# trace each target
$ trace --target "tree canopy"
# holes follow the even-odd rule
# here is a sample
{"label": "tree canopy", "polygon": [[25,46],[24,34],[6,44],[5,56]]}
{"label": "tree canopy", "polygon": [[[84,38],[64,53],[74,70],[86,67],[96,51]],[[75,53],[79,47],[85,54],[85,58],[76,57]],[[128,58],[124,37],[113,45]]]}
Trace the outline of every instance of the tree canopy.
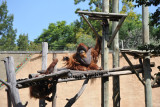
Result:
{"label": "tree canopy", "polygon": [[50,23],[48,27],[48,29],[44,29],[42,34],[36,39],[35,40],[36,43],[44,42],[48,42],[49,46],[49,49],[53,49],[54,50],[58,49],[59,51],[59,49],[63,50],[66,47],[67,43],[75,43],[75,39],[74,26],[73,24],[69,25],[68,24],[67,26],[65,21],[59,21],[56,23]]}
{"label": "tree canopy", "polygon": [[19,38],[17,41],[18,50],[19,50],[23,51],[28,50],[29,46],[28,33],[27,35],[23,34],[21,34],[20,33]]}
{"label": "tree canopy", "polygon": [[14,50],[16,46],[15,42],[16,38],[16,29],[13,29],[13,22],[14,16],[11,14],[12,15],[8,15],[7,4],[6,0],[4,3],[3,1],[1,5],[0,6],[0,50]]}
{"label": "tree canopy", "polygon": [[151,22],[150,23],[153,27],[155,25],[156,26],[160,26],[160,7],[158,7],[158,5],[160,5],[160,0],[128,0],[126,1],[131,1],[136,3],[135,7],[136,6],[138,6],[138,7],[143,5],[148,6],[152,6],[150,5],[156,6],[157,6],[157,7],[156,11],[155,12],[151,14],[150,19],[151,17]]}

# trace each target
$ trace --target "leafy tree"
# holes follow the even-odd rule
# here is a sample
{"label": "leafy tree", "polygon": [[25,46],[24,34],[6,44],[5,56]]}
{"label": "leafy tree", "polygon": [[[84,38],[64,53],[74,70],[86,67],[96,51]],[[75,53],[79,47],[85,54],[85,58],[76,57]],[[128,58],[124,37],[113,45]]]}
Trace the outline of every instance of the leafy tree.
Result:
{"label": "leafy tree", "polygon": [[35,43],[48,42],[49,46],[49,49],[58,50],[63,49],[65,48],[67,43],[74,43],[76,42],[74,30],[75,28],[74,24],[66,25],[66,22],[64,21],[59,22],[59,21],[56,23],[50,23],[48,27],[48,29],[44,29],[42,34],[36,39],[35,38]]}
{"label": "leafy tree", "polygon": [[29,48],[30,51],[41,51],[42,50],[42,46],[41,43],[37,43],[30,41]]}
{"label": "leafy tree", "polygon": [[[95,35],[91,29],[86,22],[81,16],[80,19],[81,20],[77,20],[74,22],[77,27],[78,30],[77,31],[82,33],[82,35],[88,35],[93,36],[91,37],[95,39]],[[87,3],[88,1],[88,9],[85,9],[85,11],[92,11],[101,12],[102,10],[102,0],[92,0],[86,1],[88,0],[74,0],[75,4],[76,5],[82,2],[86,2]],[[102,32],[101,21],[93,20],[88,19],[92,25],[93,27],[94,25],[94,27],[99,34],[100,35],[102,35]],[[75,11],[80,10],[84,10],[80,8],[79,8]],[[83,30],[83,31],[81,30],[82,28]],[[81,31],[78,31],[79,30]]]}
{"label": "leafy tree", "polygon": [[72,43],[69,43],[66,45],[67,47],[66,46],[67,50],[75,50],[78,45],[78,44],[83,43],[89,47],[94,47],[95,43],[95,42],[94,38],[90,35],[85,34],[83,31],[83,29],[81,29],[76,35],[76,42],[77,40],[76,44]]}
{"label": "leafy tree", "polygon": [[16,46],[15,42],[16,38],[16,30],[13,29],[13,19],[14,19],[13,15],[8,15],[7,4],[6,0],[4,3],[4,0],[0,6],[0,50],[14,50]]}
{"label": "leafy tree", "polygon": [[[92,11],[101,12],[102,10],[102,0],[74,0],[75,5],[80,4],[78,3],[84,2],[88,3],[89,8],[84,10],[87,10]],[[109,4],[110,8],[109,6],[109,11],[112,12],[112,0],[109,0],[110,6]],[[79,7],[77,10],[81,10]]]}
{"label": "leafy tree", "polygon": [[149,6],[154,5],[152,6],[157,6],[157,8],[155,12],[152,14],[151,15],[151,24],[150,22],[151,25],[160,26],[160,7],[159,9],[158,5],[160,5],[160,0],[128,0],[129,1],[135,2],[134,1],[137,3],[135,6],[139,6],[138,7],[144,4],[145,6]]}
{"label": "leafy tree", "polygon": [[134,4],[133,6],[132,2],[128,2],[127,0],[122,0],[122,5],[123,3],[122,10],[121,9],[120,13],[125,14],[127,14],[128,15],[123,24],[120,30],[120,39],[126,39],[126,37],[130,36],[130,35],[132,31],[133,30],[137,29],[141,30],[142,25],[141,16],[140,14],[136,14],[133,10],[134,8]]}
{"label": "leafy tree", "polygon": [[[74,4],[76,5],[82,2],[88,2],[89,8],[86,10],[94,11],[92,10],[96,11],[99,11],[99,13],[102,9],[102,0],[88,0],[90,1],[86,0],[74,0]],[[80,8],[76,9],[79,10],[80,10]]]}
{"label": "leafy tree", "polygon": [[21,34],[20,33],[19,38],[17,41],[18,50],[24,51],[28,50],[29,45],[28,34],[27,35],[23,34]]}
{"label": "leafy tree", "polygon": [[77,40],[77,44],[83,43],[89,47],[94,47],[95,43],[95,41],[92,37],[92,36],[86,34],[82,34]]}
{"label": "leafy tree", "polygon": [[138,28],[136,28],[131,31],[127,33],[129,33],[129,37],[128,35],[123,41],[123,45],[124,44],[123,48],[128,49],[135,49],[139,46],[142,45],[142,30]]}

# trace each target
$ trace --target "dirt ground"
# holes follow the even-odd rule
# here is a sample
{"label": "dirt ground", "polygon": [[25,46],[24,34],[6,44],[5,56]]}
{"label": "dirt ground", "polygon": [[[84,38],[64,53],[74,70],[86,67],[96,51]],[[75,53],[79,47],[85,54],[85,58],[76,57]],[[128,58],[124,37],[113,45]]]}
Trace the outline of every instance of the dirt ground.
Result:
{"label": "dirt ground", "polygon": [[[144,87],[135,75],[127,75],[123,76],[120,76],[120,91],[121,101],[120,103],[121,107],[145,107],[144,91]],[[96,81],[92,84],[89,82],[84,92],[81,97],[77,100],[73,107],[101,107],[101,79],[96,79]],[[57,86],[57,98],[56,107],[64,107],[64,106],[67,102],[66,98],[67,99],[72,98],[80,89],[83,83],[83,79],[79,81],[75,81],[64,83],[59,83]],[[31,57],[31,58],[19,72],[17,73],[16,78],[18,79],[23,78],[27,78],[29,73],[30,74],[37,73],[38,70],[41,70],[41,62],[42,64],[41,58],[37,59],[36,58],[40,55],[36,54]],[[26,89],[20,89],[19,91],[21,100],[23,104],[27,101],[28,101],[28,106],[26,107],[38,107],[39,105],[39,100],[34,99],[29,97],[29,92],[28,88],[24,88]],[[153,107],[160,107],[160,88],[153,88],[152,91]],[[7,107],[7,95],[4,87],[0,92],[0,107]],[[112,102],[112,77],[110,77],[109,80],[110,81],[109,86],[109,103],[110,107],[112,107],[113,103]],[[156,64],[154,68],[152,70],[152,74],[156,73],[159,70],[155,67],[159,66],[160,62],[160,58],[156,57],[151,59],[151,62],[155,62]],[[63,62],[61,61],[62,59],[66,54],[58,54],[57,57],[59,61],[57,67],[58,68],[60,68],[64,66]],[[120,66],[128,66],[127,62],[123,59],[125,58],[120,58]],[[109,60],[109,68],[112,68],[112,56],[110,53]],[[48,54],[48,66],[52,61],[52,54]],[[133,64],[138,64],[138,60],[136,60],[131,57],[129,57]],[[51,103],[47,101],[47,106],[45,107],[51,107]],[[100,60],[98,64],[100,67]]]}

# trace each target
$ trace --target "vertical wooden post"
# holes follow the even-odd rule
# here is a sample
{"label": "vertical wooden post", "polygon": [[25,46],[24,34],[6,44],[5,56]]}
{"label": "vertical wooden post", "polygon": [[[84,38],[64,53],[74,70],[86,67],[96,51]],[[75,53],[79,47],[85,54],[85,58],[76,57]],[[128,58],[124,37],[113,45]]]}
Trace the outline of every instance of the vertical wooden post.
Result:
{"label": "vertical wooden post", "polygon": [[[113,100],[113,107],[120,107],[120,85],[119,76],[113,76],[113,98],[112,96]],[[119,67],[119,34],[117,33],[114,39],[113,44],[113,68]],[[112,13],[118,13],[119,11],[119,1],[117,0],[112,0]],[[118,26],[118,22],[112,22],[112,32],[114,32],[114,29],[115,31],[117,24]]]}
{"label": "vertical wooden post", "polygon": [[[55,88],[54,86],[52,94],[53,98],[52,103],[52,107],[56,107],[56,97],[57,99],[56,92],[57,88],[55,84]],[[53,74],[54,73],[58,72],[57,71],[57,64],[54,68]],[[53,54],[53,59],[56,58],[56,54]]]}
{"label": "vertical wooden post", "polygon": [[[42,42],[42,70],[46,70],[47,68],[47,59],[48,47],[48,43],[46,42]],[[46,105],[45,100],[39,100],[39,107],[45,107]]]}
{"label": "vertical wooden post", "polygon": [[[103,22],[102,31],[103,29],[102,34],[102,53],[101,57],[102,55],[101,60],[102,60],[101,64],[104,70],[107,70],[108,68],[108,62],[109,48],[107,46],[107,42],[109,39],[109,34],[108,36],[109,32],[109,24],[107,19],[105,19],[104,21],[103,19]],[[102,96],[101,101],[102,107],[109,107],[109,77],[103,77],[101,80],[101,86],[102,84],[101,89],[101,98]],[[109,0],[103,0],[103,1],[102,5],[103,9],[102,11],[108,13],[109,13]]]}
{"label": "vertical wooden post", "polygon": [[123,42],[125,41],[121,40],[121,46],[122,44],[121,48],[124,49],[124,45]]}
{"label": "vertical wooden post", "polygon": [[[12,105],[10,93],[8,88],[6,89],[7,95],[7,99],[8,107],[12,107]],[[8,81],[7,80],[7,82],[8,82]]]}
{"label": "vertical wooden post", "polygon": [[8,91],[7,95],[9,96],[7,97],[11,97],[7,99],[10,100],[12,101],[8,101],[9,105],[8,103],[8,107],[12,107],[11,106],[12,103],[14,107],[22,107],[23,106],[20,100],[20,98],[18,90],[16,87],[16,76],[14,66],[14,61],[13,57],[7,57],[7,59],[6,57],[4,61],[6,70],[7,78],[7,82],[10,84],[7,91]]}
{"label": "vertical wooden post", "polygon": [[[146,107],[150,107],[154,106],[152,104],[152,95],[151,80],[151,69],[149,65],[150,65],[150,56],[146,56],[143,60],[144,77],[145,83],[145,88],[144,86],[145,90],[145,103]],[[142,7],[142,19],[143,31],[142,29],[143,37],[143,44],[146,45],[144,44],[149,44],[149,14],[148,7],[144,5]]]}

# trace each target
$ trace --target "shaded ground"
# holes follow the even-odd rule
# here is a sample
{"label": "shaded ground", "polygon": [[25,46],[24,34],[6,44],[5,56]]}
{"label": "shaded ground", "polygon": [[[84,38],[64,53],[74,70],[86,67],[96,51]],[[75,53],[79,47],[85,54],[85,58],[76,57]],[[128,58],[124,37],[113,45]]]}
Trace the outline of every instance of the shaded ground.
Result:
{"label": "shaded ground", "polygon": [[[120,83],[121,103],[121,107],[145,107],[144,98],[144,88],[140,81],[139,81],[135,75],[127,75],[125,76],[120,76]],[[78,100],[73,106],[74,107],[101,107],[101,79],[96,79],[96,81],[92,85],[89,81],[89,83],[81,97]],[[81,87],[83,83],[83,81],[73,81],[75,82],[59,83],[57,86],[57,107],[65,107],[63,106],[67,103],[67,99],[71,98],[78,92]],[[32,56],[32,58],[37,60],[31,60],[27,63],[25,65],[17,74],[16,77],[18,79],[23,78],[27,78],[28,74],[35,73],[39,70],[41,69],[41,59],[42,58],[35,59],[40,56],[36,54]],[[39,100],[34,99],[30,99],[29,95],[29,91],[27,87],[26,89],[21,89],[19,90],[22,103],[25,103],[25,101],[28,101],[28,107],[38,107],[39,105]],[[156,89],[152,89],[153,107],[160,107],[160,88],[154,88]],[[7,107],[7,98],[5,90],[5,88],[3,88],[0,92],[0,106],[3,107]],[[110,93],[109,102],[111,107],[112,107],[112,77],[109,77],[110,81],[109,88]],[[57,67],[58,68],[62,68],[60,67],[64,66],[63,62],[61,61],[64,55],[65,54],[58,54],[57,57],[59,60]],[[154,61],[156,64],[156,68],[160,63],[160,58],[152,58],[151,61],[152,62]],[[120,66],[128,65],[124,58],[120,58]],[[52,54],[48,54],[48,66],[52,61]],[[109,59],[109,68],[112,68],[112,57],[110,54]],[[129,57],[132,61],[133,64],[138,64],[138,60],[135,60],[131,57]],[[154,67],[152,73],[154,74],[159,69],[155,68]],[[46,107],[51,107],[51,103],[46,102],[48,103]]]}

